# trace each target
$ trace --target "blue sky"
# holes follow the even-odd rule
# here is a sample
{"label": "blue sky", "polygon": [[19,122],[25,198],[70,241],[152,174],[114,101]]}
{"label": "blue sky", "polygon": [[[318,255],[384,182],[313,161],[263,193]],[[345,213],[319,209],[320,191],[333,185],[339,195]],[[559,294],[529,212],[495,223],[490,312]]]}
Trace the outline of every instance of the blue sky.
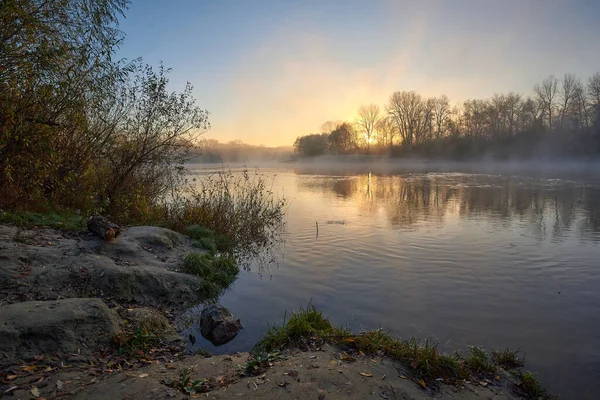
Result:
{"label": "blue sky", "polygon": [[297,136],[314,132],[327,120],[352,120],[360,105],[374,103],[383,106],[392,92],[399,90],[414,90],[426,96],[445,94],[454,102],[510,91],[529,94],[534,84],[551,74],[559,76],[570,71],[585,80],[595,72],[600,72],[600,1],[514,0],[377,1],[297,0],[278,1],[224,0],[134,0],[120,26],[127,37],[117,56],[131,59],[140,56],[149,64],[158,65],[159,61],[172,68],[171,81],[173,90],[180,90],[188,80],[195,86],[194,94],[200,107],[210,110],[212,129],[205,135],[223,141],[239,139],[252,144],[291,145]]}

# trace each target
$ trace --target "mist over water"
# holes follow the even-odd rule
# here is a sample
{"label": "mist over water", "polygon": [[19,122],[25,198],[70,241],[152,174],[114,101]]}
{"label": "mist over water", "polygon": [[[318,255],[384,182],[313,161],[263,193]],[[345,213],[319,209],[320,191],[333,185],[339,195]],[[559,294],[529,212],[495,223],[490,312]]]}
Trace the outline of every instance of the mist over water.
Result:
{"label": "mist over water", "polygon": [[[597,163],[485,163],[379,162],[364,158],[352,163],[336,163],[331,159],[266,167],[261,171],[274,176],[274,190],[290,199],[284,251],[277,263],[259,273],[257,268],[243,273],[221,300],[246,327],[235,340],[217,349],[201,339],[195,345],[215,352],[248,351],[266,330],[268,324],[281,323],[285,314],[311,302],[334,322],[357,330],[381,327],[397,335],[436,339],[447,352],[477,344],[489,348],[523,348],[528,365],[551,390],[567,399],[599,399],[597,384],[600,379],[600,299],[600,175]],[[194,165],[191,171],[199,178],[214,166]],[[315,221],[320,226],[317,238]]]}

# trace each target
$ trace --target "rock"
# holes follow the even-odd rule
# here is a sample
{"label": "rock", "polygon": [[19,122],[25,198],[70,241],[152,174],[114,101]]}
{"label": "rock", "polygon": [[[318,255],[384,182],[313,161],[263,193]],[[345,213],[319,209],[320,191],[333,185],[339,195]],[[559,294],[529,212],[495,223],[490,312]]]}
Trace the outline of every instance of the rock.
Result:
{"label": "rock", "polygon": [[99,344],[109,344],[113,336],[119,332],[118,321],[102,300],[95,298],[74,298],[54,301],[32,301],[7,305],[0,308],[0,352],[7,356],[8,360],[3,357],[1,362],[13,363],[16,359],[25,360],[31,360],[41,355],[52,356],[56,353],[68,354],[78,353],[82,355],[91,354]]}
{"label": "rock", "polygon": [[93,216],[88,219],[87,226],[89,231],[98,235],[106,240],[111,240],[117,237],[120,233],[121,228],[117,225],[113,223],[106,218],[98,215],[99,216]]}
{"label": "rock", "polygon": [[212,343],[213,345],[218,346],[225,344],[235,338],[239,332],[243,328],[239,320],[234,320],[230,311],[224,307],[218,304],[213,304],[204,308],[201,314],[201,320],[200,322],[202,335]]}

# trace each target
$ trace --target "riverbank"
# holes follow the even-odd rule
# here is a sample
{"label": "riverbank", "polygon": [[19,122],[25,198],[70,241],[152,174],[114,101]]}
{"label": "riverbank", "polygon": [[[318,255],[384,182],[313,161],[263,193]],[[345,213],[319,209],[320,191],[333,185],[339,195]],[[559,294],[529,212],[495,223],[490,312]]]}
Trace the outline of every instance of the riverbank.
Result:
{"label": "riverbank", "polygon": [[[0,224],[0,318],[3,322],[0,345],[0,393],[17,397],[102,399],[115,398],[188,398],[206,392],[214,398],[275,396],[285,398],[388,398],[421,399],[435,397],[459,399],[478,398],[518,399],[524,395],[522,382],[498,368],[471,377],[423,376],[423,366],[404,362],[393,355],[403,349],[388,341],[384,347],[361,347],[354,344],[369,336],[349,334],[335,341],[326,339],[323,329],[315,331],[309,320],[304,330],[295,330],[299,337],[286,333],[283,337],[303,340],[282,342],[281,330],[268,333],[261,352],[208,357],[204,354],[188,354],[188,341],[178,335],[185,321],[178,320],[185,310],[203,300],[197,288],[203,284],[202,277],[183,273],[185,255],[199,250],[192,239],[167,229],[155,227],[129,227],[115,241],[107,242],[86,232],[63,231],[49,228],[20,229],[14,226]],[[436,361],[416,357],[414,363]],[[292,350],[298,346],[305,351]]]}

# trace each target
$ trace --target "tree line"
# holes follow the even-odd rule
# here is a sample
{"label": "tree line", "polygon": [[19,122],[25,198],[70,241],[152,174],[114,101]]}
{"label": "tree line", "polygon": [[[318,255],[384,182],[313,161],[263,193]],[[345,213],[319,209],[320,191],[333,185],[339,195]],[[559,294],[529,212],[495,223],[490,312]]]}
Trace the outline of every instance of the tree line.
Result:
{"label": "tree line", "polygon": [[570,156],[588,156],[600,153],[600,72],[583,81],[572,73],[560,77],[550,76],[534,86],[533,91],[529,96],[511,92],[504,94],[496,94],[487,99],[471,99],[453,105],[447,96],[427,98],[413,91],[398,91],[391,94],[387,103],[383,107],[373,104],[360,106],[355,121],[329,121],[320,128],[322,132],[298,137],[294,144],[295,152],[301,156],[313,156],[325,154],[351,154],[355,153],[388,154],[395,156],[422,156],[459,158],[478,157],[489,155],[500,158],[559,155]]}
{"label": "tree line", "polygon": [[196,106],[189,83],[180,93],[169,91],[168,68],[145,65],[139,58],[129,62],[114,59],[115,52],[124,41],[124,34],[118,29],[118,19],[124,16],[129,0],[2,0],[0,8],[0,208],[17,209],[75,208],[91,212],[102,211],[125,218],[143,214],[182,180],[182,164],[196,137],[209,128],[208,112]]}

